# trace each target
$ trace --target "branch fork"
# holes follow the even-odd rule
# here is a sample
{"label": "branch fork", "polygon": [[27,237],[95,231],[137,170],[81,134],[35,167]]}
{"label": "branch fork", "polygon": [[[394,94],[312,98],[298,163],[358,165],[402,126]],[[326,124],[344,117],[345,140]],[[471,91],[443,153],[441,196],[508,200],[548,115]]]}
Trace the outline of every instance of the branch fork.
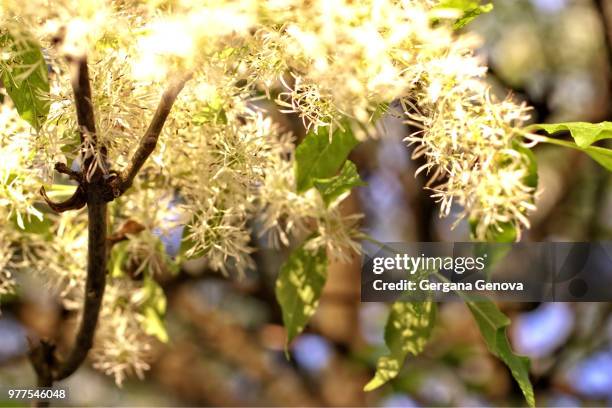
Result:
{"label": "branch fork", "polygon": [[[82,171],[74,171],[63,163],[57,163],[54,170],[67,176],[78,183],[77,189],[71,197],[64,201],[54,202],[48,196],[43,186],[39,191],[45,201],[56,213],[88,207],[88,250],[87,273],[83,311],[73,348],[65,359],[57,358],[55,346],[51,341],[43,340],[31,345],[30,358],[38,379],[38,387],[48,387],[74,373],[83,362],[92,346],[106,283],[108,251],[114,242],[124,239],[122,234],[129,231],[122,231],[107,238],[108,232],[107,220],[108,216],[107,204],[125,193],[131,186],[138,173],[155,148],[160,134],[177,96],[191,77],[190,73],[171,80],[163,94],[149,126],[140,140],[139,144],[126,169],[121,172],[109,170],[107,148],[99,142],[96,132],[90,81],[86,55],[67,59],[71,66],[72,84],[82,151],[96,151],[99,155],[83,157]],[[140,229],[139,225],[132,225],[130,231]]]}

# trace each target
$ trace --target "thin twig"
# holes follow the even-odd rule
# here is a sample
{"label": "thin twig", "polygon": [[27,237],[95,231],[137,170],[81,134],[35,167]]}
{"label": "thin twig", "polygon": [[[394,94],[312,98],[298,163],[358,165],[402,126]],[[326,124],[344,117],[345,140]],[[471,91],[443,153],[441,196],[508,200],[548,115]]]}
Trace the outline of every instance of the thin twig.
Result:
{"label": "thin twig", "polygon": [[68,177],[74,181],[81,183],[83,181],[82,178],[82,174],[79,172],[71,169],[64,163],[59,162],[61,163],[56,163],[54,167],[55,169],[58,173],[67,175]]}
{"label": "thin twig", "polygon": [[40,193],[44,200],[51,209],[56,212],[59,213],[71,210],[77,210],[83,208],[86,204],[86,196],[83,188],[79,185],[71,197],[65,200],[66,201],[56,202],[50,199],[47,194],[45,188],[41,186]]}
{"label": "thin twig", "polygon": [[97,143],[94,113],[92,101],[92,95],[90,81],[88,71],[87,59],[84,55],[79,57],[71,57],[70,62],[72,78],[71,83],[73,89],[78,123],[81,140],[82,145],[88,136],[91,137],[91,141],[94,145]]}
{"label": "thin twig", "polygon": [[159,104],[149,126],[139,142],[138,147],[131,159],[128,166],[117,179],[116,184],[117,191],[119,195],[126,191],[132,184],[136,176],[148,158],[154,150],[166,120],[177,97],[187,81],[191,78],[192,74],[187,74],[173,80],[168,86],[163,93]]}

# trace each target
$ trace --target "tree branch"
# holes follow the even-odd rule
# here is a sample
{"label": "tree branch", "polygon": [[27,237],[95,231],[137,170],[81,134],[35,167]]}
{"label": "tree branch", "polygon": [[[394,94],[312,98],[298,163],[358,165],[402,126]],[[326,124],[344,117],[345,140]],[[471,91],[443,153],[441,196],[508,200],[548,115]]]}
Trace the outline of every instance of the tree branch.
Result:
{"label": "tree branch", "polygon": [[146,131],[140,140],[138,147],[126,169],[116,180],[116,194],[120,195],[130,188],[136,176],[148,158],[154,150],[166,120],[177,97],[187,81],[191,78],[192,74],[190,73],[177,78],[173,79],[163,93],[160,102]]}
{"label": "tree branch", "polygon": [[[68,58],[71,65],[72,85],[81,141],[81,149],[83,160],[82,172],[73,171],[64,164],[58,163],[54,169],[80,183],[74,195],[65,202],[57,203],[51,201],[41,187],[41,194],[52,209],[59,212],[74,209],[79,209],[86,205],[88,210],[88,259],[83,311],[75,341],[71,351],[64,360],[55,357],[55,347],[51,342],[43,340],[31,348],[30,359],[37,375],[39,386],[51,387],[56,382],[73,374],[84,361],[93,345],[95,332],[102,304],[106,281],[108,252],[111,244],[126,237],[112,235],[108,237],[108,219],[107,203],[123,194],[130,186],[147,159],[155,149],[157,141],[172,107],[185,82],[191,78],[191,74],[184,75],[172,81],[166,89],[149,126],[139,143],[138,147],[125,171],[120,176],[108,169],[107,148],[97,139],[91,89],[86,56]],[[124,226],[124,234],[139,230],[139,225]],[[39,401],[40,405],[46,405],[46,401]]]}
{"label": "tree branch", "polygon": [[80,136],[82,144],[89,135],[92,140],[92,145],[97,143],[95,133],[96,133],[90,81],[88,73],[87,59],[84,55],[80,57],[72,57],[69,59],[72,77],[71,82],[73,90]]}
{"label": "tree branch", "polygon": [[[73,196],[64,203],[52,203],[41,188],[42,195],[53,210],[60,211],[82,208],[86,203],[88,210],[88,250],[87,273],[83,312],[80,324],[72,350],[63,362],[54,356],[54,346],[46,341],[42,341],[31,350],[30,357],[38,378],[38,385],[50,387],[53,383],[69,376],[82,364],[92,346],[106,282],[107,246],[107,215],[108,187],[103,169],[106,163],[106,148],[98,144],[95,128],[95,121],[91,95],[91,90],[86,57],[68,59],[71,64],[72,84],[81,140],[81,148],[85,153],[92,148],[100,153],[97,164],[93,154],[85,155],[83,162],[83,169],[81,173],[71,171],[64,165],[56,165],[57,171],[68,175],[79,182],[79,186]],[[83,177],[84,173],[91,177]]]}
{"label": "tree branch", "polygon": [[54,373],[54,380],[58,381],[71,375],[83,362],[92,346],[106,283],[107,245],[107,204],[101,197],[100,192],[90,188],[87,199],[88,217],[88,250],[87,275],[83,313],[75,342],[71,352],[65,361]]}

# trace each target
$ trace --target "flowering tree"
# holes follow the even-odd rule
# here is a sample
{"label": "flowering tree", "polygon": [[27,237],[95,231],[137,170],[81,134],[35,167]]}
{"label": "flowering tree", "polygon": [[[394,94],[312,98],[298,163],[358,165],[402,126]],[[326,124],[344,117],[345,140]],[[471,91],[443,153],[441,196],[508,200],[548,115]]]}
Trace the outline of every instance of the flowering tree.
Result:
{"label": "flowering tree", "polygon": [[[45,338],[32,346],[31,359],[41,387],[69,377],[90,354],[94,366],[121,383],[128,374],[142,376],[148,365],[151,340],[169,338],[164,327],[165,297],[155,278],[178,270],[184,260],[204,257],[212,270],[239,275],[253,267],[251,237],[256,234],[268,237],[276,247],[295,245],[276,281],[276,294],[283,313],[288,342],[300,333],[314,312],[327,274],[328,257],[345,260],[360,252],[360,215],[344,215],[339,206],[353,188],[362,184],[356,165],[346,158],[360,141],[377,136],[376,121],[385,114],[401,117],[414,131],[405,141],[416,146],[413,157],[424,157],[425,164],[417,170],[429,174],[429,189],[446,217],[455,202],[463,209],[459,219],[468,218],[474,240],[510,242],[519,239],[534,207],[538,168],[530,147],[543,141],[581,150],[612,172],[612,151],[592,144],[612,135],[611,124],[568,123],[552,125],[529,125],[529,106],[493,96],[485,81],[486,67],[474,53],[479,41],[460,29],[491,6],[468,0],[299,1],[101,0],[5,0],[0,11],[0,71],[5,93],[0,112],[0,297],[14,290],[14,275],[23,271],[39,272],[60,296],[65,307],[81,316],[71,350],[57,350],[53,341]],[[397,375],[406,356],[421,352],[435,322],[435,302],[394,303],[384,335],[390,352],[379,360],[375,376],[365,390],[376,388]],[[504,332],[510,321],[491,303],[468,303],[490,351],[507,364],[531,406],[535,403],[526,360],[513,353]],[[302,120],[307,134],[300,143],[270,116],[271,101]],[[535,133],[570,130],[573,142]],[[182,231],[180,248],[171,248],[168,237]]]}

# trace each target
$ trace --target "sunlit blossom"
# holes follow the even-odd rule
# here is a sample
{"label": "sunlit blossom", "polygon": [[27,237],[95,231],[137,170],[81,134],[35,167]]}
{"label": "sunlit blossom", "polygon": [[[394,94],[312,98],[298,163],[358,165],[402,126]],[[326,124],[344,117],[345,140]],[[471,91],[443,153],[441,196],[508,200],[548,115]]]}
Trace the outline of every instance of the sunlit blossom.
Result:
{"label": "sunlit blossom", "polygon": [[[475,37],[457,34],[447,20],[457,16],[434,10],[434,0],[395,1],[303,0],[254,1],[244,0],[205,0],[147,1],[59,0],[5,1],[0,12],[2,27],[23,42],[25,30],[42,45],[50,73],[49,116],[36,132],[6,103],[0,109],[0,296],[13,288],[13,274],[25,269],[37,271],[58,294],[67,310],[81,312],[87,253],[87,220],[84,212],[42,215],[38,190],[42,183],[70,189],[68,181],[52,172],[57,161],[77,169],[84,159],[91,160],[107,175],[124,169],[149,123],[168,78],[188,72],[193,76],[178,98],[160,136],[158,146],[127,193],[110,204],[110,226],[114,232],[128,221],[143,226],[111,250],[113,272],[105,296],[92,357],[95,367],[114,377],[120,385],[130,373],[141,377],[148,368],[154,338],[144,328],[142,276],[152,279],[166,273],[168,257],[158,235],[179,228],[187,245],[178,260],[202,256],[210,270],[241,275],[256,265],[252,258],[256,233],[269,237],[272,245],[284,246],[310,235],[307,250],[325,249],[331,258],[346,261],[360,251],[360,214],[346,215],[341,206],[346,194],[327,204],[317,189],[297,192],[294,173],[296,138],[271,119],[275,110],[297,114],[306,130],[334,129],[350,126],[359,140],[369,136],[368,130],[391,102],[400,101],[403,119],[417,131],[406,139],[427,162],[418,170],[428,174],[432,195],[440,202],[442,215],[448,215],[454,202],[463,208],[461,215],[475,221],[475,237],[485,240],[492,229],[509,224],[518,231],[527,225],[534,192],[525,183],[530,163],[517,147],[517,129],[529,119],[528,108],[509,99],[495,100],[484,82],[486,67],[475,55]],[[99,145],[80,142],[67,59],[87,55]],[[48,220],[50,237],[34,233],[23,238],[29,219]],[[0,69],[5,69],[15,55],[11,49],[0,49]],[[101,159],[101,144],[107,149],[111,164]],[[266,95],[269,105],[260,102]]]}

